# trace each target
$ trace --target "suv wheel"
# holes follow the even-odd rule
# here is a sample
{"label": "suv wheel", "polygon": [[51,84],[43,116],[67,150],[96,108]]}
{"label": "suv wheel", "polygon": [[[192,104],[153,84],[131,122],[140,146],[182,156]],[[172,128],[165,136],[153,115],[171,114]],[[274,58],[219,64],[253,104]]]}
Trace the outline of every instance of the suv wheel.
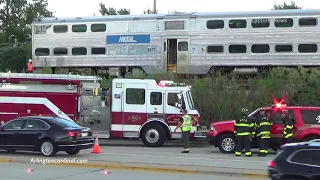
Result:
{"label": "suv wheel", "polygon": [[220,136],[218,140],[218,145],[220,152],[230,154],[230,153],[234,153],[235,151],[235,136],[232,134],[226,134],[221,136]]}

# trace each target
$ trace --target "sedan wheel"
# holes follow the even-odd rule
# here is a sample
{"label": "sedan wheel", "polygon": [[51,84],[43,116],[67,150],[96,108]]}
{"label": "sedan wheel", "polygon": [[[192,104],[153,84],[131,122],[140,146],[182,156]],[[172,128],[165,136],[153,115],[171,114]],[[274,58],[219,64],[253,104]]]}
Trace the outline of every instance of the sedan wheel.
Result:
{"label": "sedan wheel", "polygon": [[40,147],[40,151],[42,154],[43,155],[48,157],[53,156],[56,154],[56,151],[54,143],[50,141],[43,141]]}

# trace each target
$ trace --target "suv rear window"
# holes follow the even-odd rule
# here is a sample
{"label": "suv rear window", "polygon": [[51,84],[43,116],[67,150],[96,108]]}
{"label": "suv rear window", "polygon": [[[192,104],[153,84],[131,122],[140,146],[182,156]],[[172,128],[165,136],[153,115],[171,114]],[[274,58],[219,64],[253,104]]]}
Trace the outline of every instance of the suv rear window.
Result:
{"label": "suv rear window", "polygon": [[303,150],[300,150],[295,152],[292,157],[293,158],[289,159],[290,162],[305,165],[314,165],[319,166],[320,164],[320,148],[319,150],[313,149],[307,149]]}
{"label": "suv rear window", "polygon": [[320,110],[301,110],[301,114],[304,122],[306,124],[318,124],[318,121],[316,119],[318,115],[319,117],[320,113]]}
{"label": "suv rear window", "polygon": [[[283,120],[282,111],[275,111],[277,112],[273,112],[272,115],[272,119],[275,124],[283,124]],[[292,110],[288,110],[290,116],[294,119],[295,119],[295,115],[293,111]]]}

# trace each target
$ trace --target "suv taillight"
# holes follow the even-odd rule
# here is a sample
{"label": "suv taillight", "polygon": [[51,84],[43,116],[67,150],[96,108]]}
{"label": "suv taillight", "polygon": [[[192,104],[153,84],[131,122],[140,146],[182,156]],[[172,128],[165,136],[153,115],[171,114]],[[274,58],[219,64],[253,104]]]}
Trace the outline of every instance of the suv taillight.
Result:
{"label": "suv taillight", "polygon": [[273,161],[270,161],[268,164],[269,167],[274,168],[276,165],[277,164]]}

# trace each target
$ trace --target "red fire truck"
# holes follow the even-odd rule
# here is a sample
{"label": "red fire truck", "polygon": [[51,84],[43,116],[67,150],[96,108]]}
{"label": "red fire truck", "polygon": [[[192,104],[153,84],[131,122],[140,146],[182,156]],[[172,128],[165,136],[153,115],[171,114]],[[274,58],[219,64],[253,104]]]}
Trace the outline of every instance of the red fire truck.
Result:
{"label": "red fire truck", "polygon": [[187,109],[189,114],[195,117],[194,126],[191,134],[192,138],[205,138],[206,131],[198,131],[199,126],[198,122],[199,112],[195,109],[193,100],[191,94],[191,87],[171,81],[161,81],[158,85],[155,80],[129,79],[114,79],[112,82],[112,87],[108,89],[101,88],[101,78],[93,76],[67,75],[36,74],[14,73],[0,73],[0,121],[5,122],[20,116],[40,115],[47,116],[56,116],[74,121],[83,126],[90,127],[96,135],[102,138],[141,138],[144,144],[149,147],[157,147],[162,146],[165,141],[171,139],[176,139],[181,137],[181,132],[173,132],[177,125],[181,116],[180,108],[183,107]]}

